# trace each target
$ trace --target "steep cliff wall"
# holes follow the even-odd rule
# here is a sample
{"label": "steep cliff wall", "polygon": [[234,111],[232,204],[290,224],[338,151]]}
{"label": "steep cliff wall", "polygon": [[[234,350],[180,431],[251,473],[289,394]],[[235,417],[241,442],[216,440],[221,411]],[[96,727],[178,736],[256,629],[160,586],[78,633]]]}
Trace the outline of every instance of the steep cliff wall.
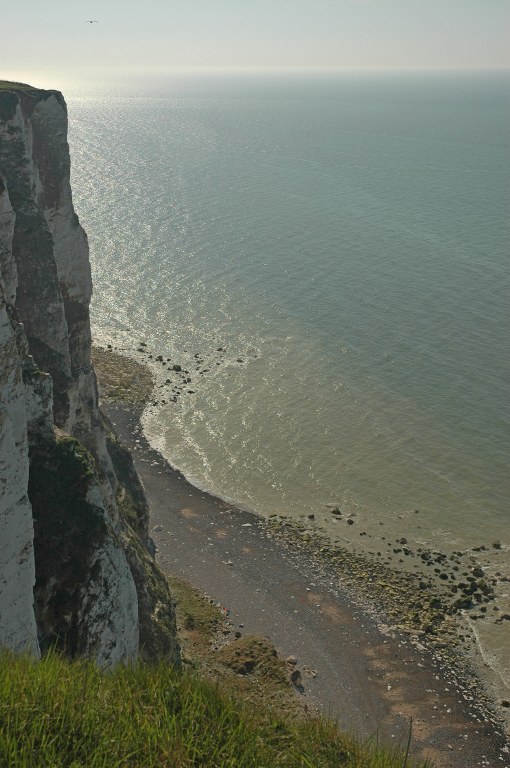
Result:
{"label": "steep cliff wall", "polygon": [[33,551],[33,526],[30,502],[27,495],[29,470],[26,397],[22,376],[23,347],[16,340],[16,333],[20,337],[20,330],[12,319],[17,281],[17,274],[11,248],[15,220],[4,180],[0,175],[0,495],[1,503],[0,526],[0,643],[16,650],[29,650],[38,653],[36,625],[32,606],[35,571]]}
{"label": "steep cliff wall", "polygon": [[61,93],[5,83],[0,84],[0,625],[0,646],[37,652],[55,644],[71,654],[89,654],[105,665],[135,656],[142,647],[178,660],[172,604],[165,582],[148,553],[147,517],[142,488],[137,488],[138,503],[130,506],[131,518],[121,512],[117,501],[131,492],[118,482],[106,441],[114,449],[118,472],[124,471],[115,438],[106,427],[98,407],[96,379],[90,358],[91,338],[88,308],[92,290],[87,240],[72,206],[66,106]]}

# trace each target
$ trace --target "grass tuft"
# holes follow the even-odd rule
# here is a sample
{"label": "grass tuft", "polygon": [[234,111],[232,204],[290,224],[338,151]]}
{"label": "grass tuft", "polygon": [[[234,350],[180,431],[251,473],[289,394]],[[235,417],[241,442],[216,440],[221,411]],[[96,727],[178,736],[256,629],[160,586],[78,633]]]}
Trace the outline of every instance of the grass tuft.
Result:
{"label": "grass tuft", "polygon": [[104,672],[92,663],[82,659],[70,661],[52,650],[38,663],[26,656],[16,657],[7,653],[0,654],[0,764],[16,768],[133,768],[140,765],[146,768],[277,768],[281,766],[309,768],[402,768],[403,756],[376,748],[364,747],[339,733],[333,724],[320,720],[291,723],[245,705],[221,692],[215,683],[176,670],[167,664],[119,666],[111,672]]}

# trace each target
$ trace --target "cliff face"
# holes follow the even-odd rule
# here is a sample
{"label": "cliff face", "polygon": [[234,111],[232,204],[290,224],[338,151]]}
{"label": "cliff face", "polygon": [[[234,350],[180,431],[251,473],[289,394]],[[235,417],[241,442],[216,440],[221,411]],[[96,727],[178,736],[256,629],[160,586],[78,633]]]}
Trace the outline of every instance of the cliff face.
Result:
{"label": "cliff face", "polygon": [[[128,455],[119,460],[121,450],[98,409],[96,378],[90,359],[91,339],[88,309],[92,290],[87,240],[72,206],[66,106],[61,93],[0,83],[0,642],[0,646],[37,652],[55,644],[71,654],[89,654],[105,665],[136,656],[140,646],[178,660],[172,604],[165,582],[148,553],[147,508]],[[128,464],[129,483],[119,484],[107,444],[107,438],[121,475]],[[127,516],[117,501],[135,496]]]}
{"label": "cliff face", "polygon": [[12,320],[17,280],[16,266],[12,256],[11,246],[15,220],[4,180],[0,177],[0,465],[0,644],[19,650],[26,648],[37,654],[38,650],[32,591],[35,578],[35,567],[33,549],[33,526],[30,502],[27,495],[29,470],[27,430],[28,413],[27,396],[22,377],[22,361],[27,360],[21,328]]}

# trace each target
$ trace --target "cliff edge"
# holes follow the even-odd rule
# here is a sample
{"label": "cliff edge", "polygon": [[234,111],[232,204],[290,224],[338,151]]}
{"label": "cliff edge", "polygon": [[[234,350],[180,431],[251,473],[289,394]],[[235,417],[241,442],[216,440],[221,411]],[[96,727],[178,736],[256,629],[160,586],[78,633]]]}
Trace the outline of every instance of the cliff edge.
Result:
{"label": "cliff edge", "polygon": [[0,81],[0,646],[39,654],[54,645],[72,656],[86,654],[106,666],[139,655],[179,660],[172,601],[163,575],[159,572],[150,553],[147,503],[129,454],[120,444],[99,410],[96,377],[91,361],[89,306],[92,290],[87,238],[72,205],[66,105],[61,93]]}

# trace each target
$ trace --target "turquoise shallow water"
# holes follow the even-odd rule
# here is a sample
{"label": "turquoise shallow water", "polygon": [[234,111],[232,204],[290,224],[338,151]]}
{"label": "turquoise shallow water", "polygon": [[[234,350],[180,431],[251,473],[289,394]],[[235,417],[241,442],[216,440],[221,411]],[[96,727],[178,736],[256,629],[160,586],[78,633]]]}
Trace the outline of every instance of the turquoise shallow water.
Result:
{"label": "turquoise shallow water", "polygon": [[[489,547],[483,559],[489,574],[509,566],[509,285],[510,81],[507,74],[468,74],[170,78],[67,91],[75,207],[90,239],[94,286],[92,317],[96,341],[117,344],[135,357],[142,339],[153,356],[160,354],[190,371],[190,380],[175,403],[170,400],[179,377],[152,359],[158,375],[157,403],[146,413],[145,428],[168,458],[201,487],[264,514],[284,513],[303,520],[311,513],[336,541],[383,549],[392,537],[405,535],[413,544],[443,549]],[[478,622],[475,629],[488,661],[510,685],[507,627]],[[352,527],[332,522],[328,503],[356,516]],[[510,596],[503,590],[499,598],[510,607]],[[501,551],[490,548],[495,539],[503,542]]]}

